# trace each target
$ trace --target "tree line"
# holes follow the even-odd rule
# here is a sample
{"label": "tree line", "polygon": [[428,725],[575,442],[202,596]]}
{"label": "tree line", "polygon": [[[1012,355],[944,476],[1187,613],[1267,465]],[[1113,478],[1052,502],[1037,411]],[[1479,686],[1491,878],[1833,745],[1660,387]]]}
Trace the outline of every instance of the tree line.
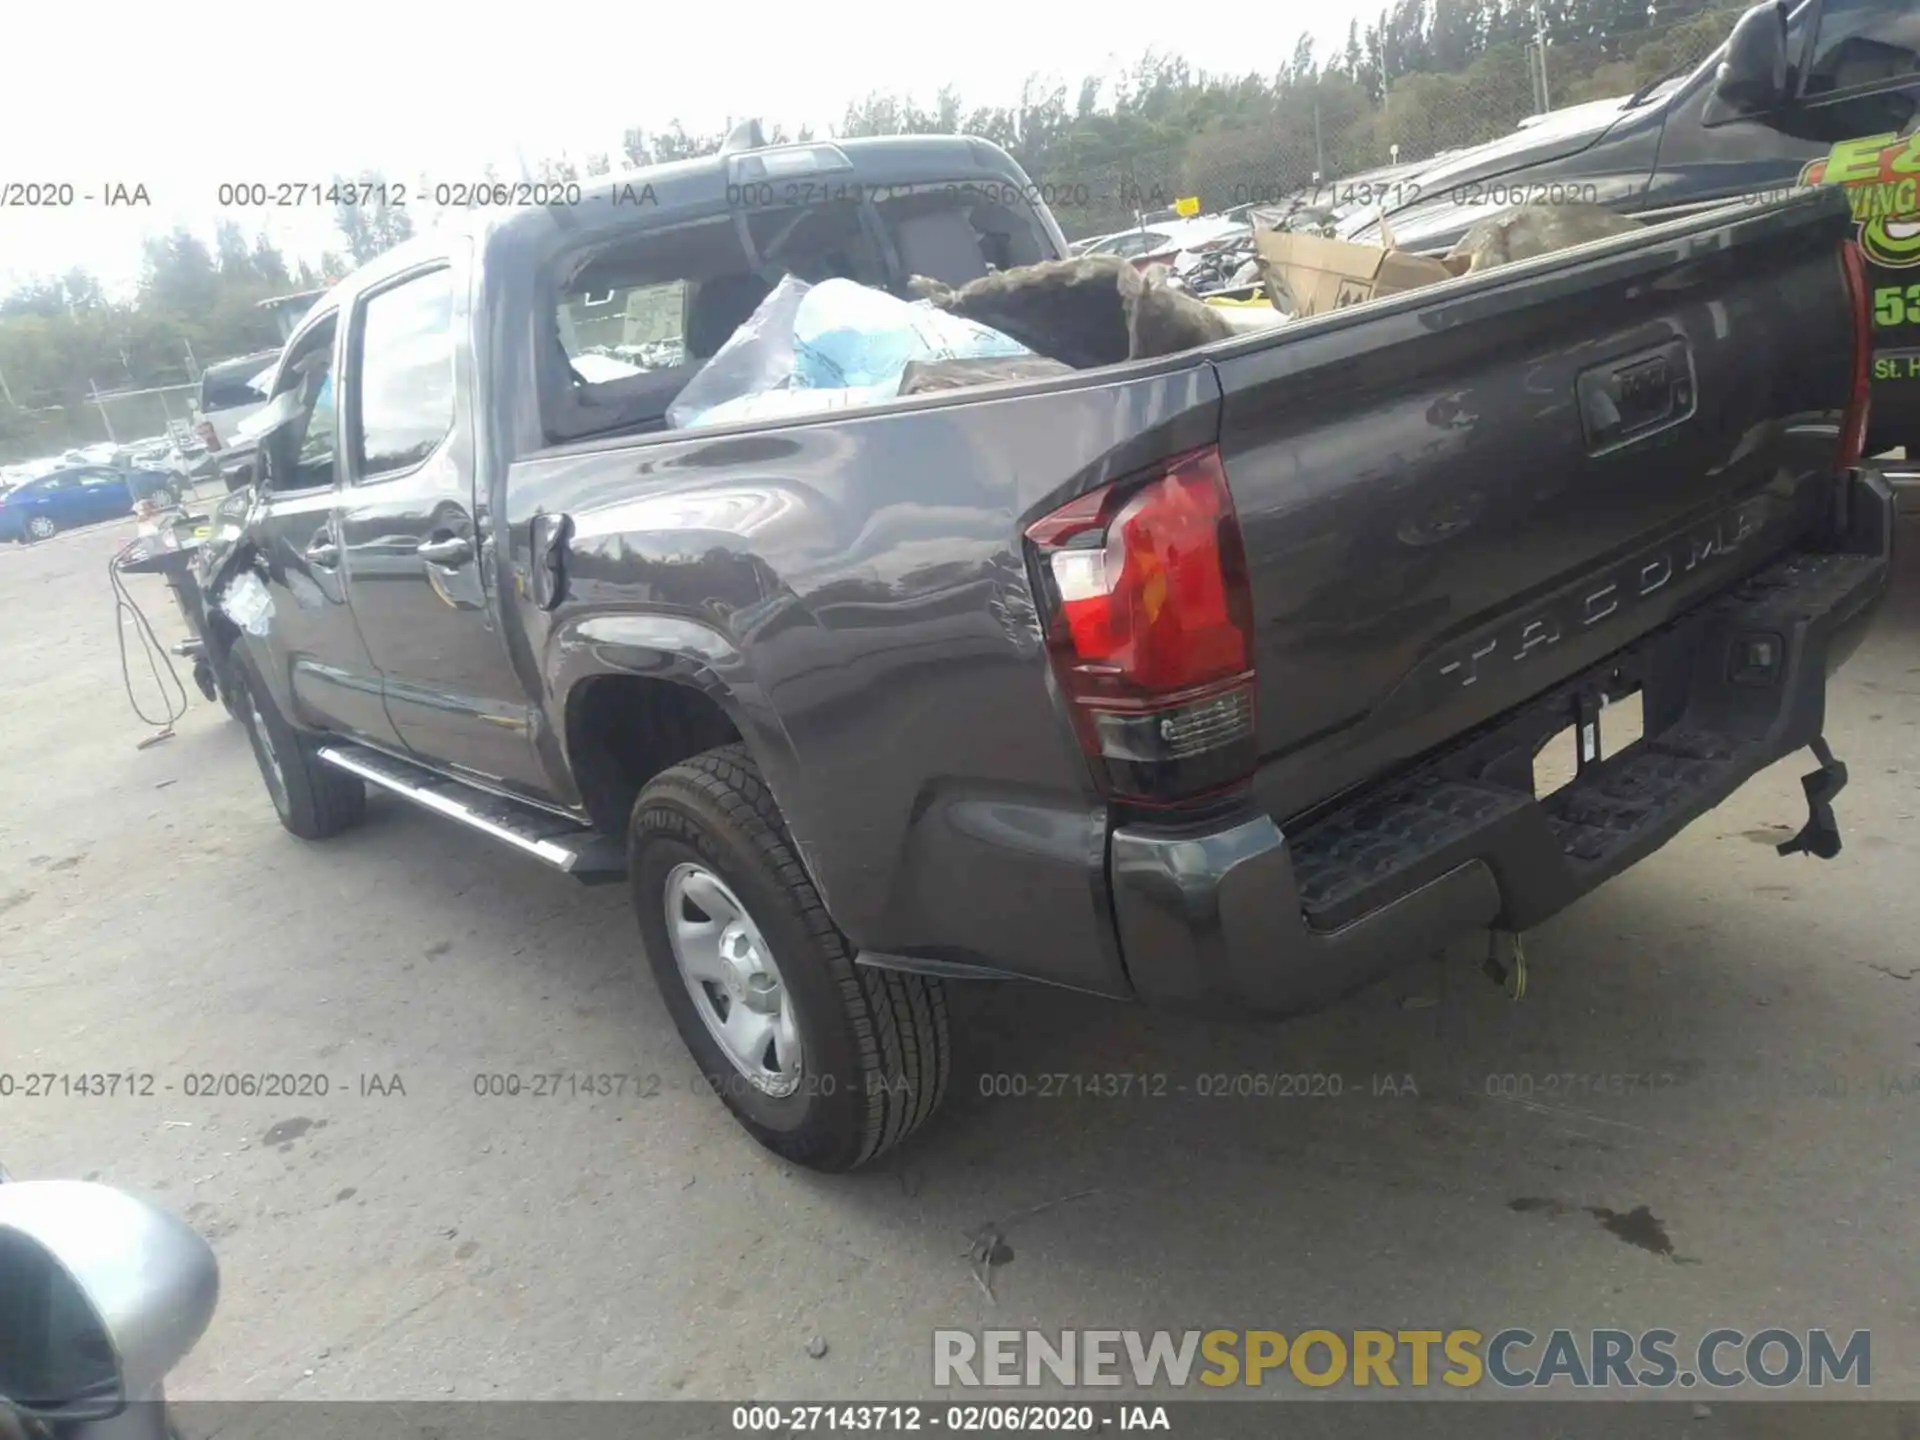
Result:
{"label": "tree line", "polygon": [[[1699,61],[1723,40],[1742,7],[1711,0],[1543,0],[1538,18],[1532,0],[1394,0],[1371,23],[1353,22],[1343,45],[1323,57],[1306,34],[1271,74],[1213,75],[1176,56],[1149,53],[1117,75],[1087,77],[1073,85],[1032,79],[1009,106],[971,107],[951,85],[924,104],[912,97],[878,91],[848,104],[832,136],[965,132],[1006,148],[1047,195],[1069,237],[1128,225],[1134,212],[1195,194],[1209,210],[1265,199],[1398,160],[1411,161],[1504,134],[1538,106],[1535,34],[1544,23],[1548,97],[1555,107],[1628,92]],[[186,228],[146,240],[139,289],[128,299],[112,299],[84,269],[33,280],[0,299],[0,459],[97,438],[91,392],[188,383],[205,364],[277,344],[277,329],[259,299],[330,283],[431,221],[424,184],[411,192],[411,205],[387,205],[378,173],[337,181],[364,198],[334,209],[338,245],[313,258],[286,256],[267,238],[222,221],[209,243]],[[676,119],[663,128],[626,130],[619,153],[542,158],[528,167],[537,180],[571,180],[719,151],[727,131],[691,132]],[[771,124],[770,141],[813,139],[812,130]]]}

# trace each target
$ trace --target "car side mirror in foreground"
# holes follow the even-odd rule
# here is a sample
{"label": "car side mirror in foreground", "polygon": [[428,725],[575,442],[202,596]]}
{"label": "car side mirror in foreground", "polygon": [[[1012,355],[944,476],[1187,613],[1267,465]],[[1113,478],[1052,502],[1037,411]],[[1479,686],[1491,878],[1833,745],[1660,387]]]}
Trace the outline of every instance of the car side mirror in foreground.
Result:
{"label": "car side mirror in foreground", "polygon": [[1746,12],[1735,25],[1715,76],[1715,98],[1735,116],[1756,115],[1774,110],[1790,99],[1787,9],[1779,0],[1771,0]]}
{"label": "car side mirror in foreground", "polygon": [[200,1338],[214,1313],[219,1288],[217,1259],[207,1241],[176,1216],[107,1185],[50,1179],[0,1184],[0,1404],[93,1440],[156,1440],[166,1434],[163,1380]]}

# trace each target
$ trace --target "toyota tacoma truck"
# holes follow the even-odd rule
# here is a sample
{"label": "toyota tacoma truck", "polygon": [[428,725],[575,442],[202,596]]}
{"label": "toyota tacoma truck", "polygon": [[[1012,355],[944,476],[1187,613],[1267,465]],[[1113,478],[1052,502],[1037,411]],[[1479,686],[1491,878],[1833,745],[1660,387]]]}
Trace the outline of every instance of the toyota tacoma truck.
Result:
{"label": "toyota tacoma truck", "polygon": [[[385,253],[329,292],[300,323],[277,364],[262,466],[210,580],[254,754],[284,828],[315,841],[361,822],[370,790],[400,797],[583,880],[629,886],[644,958],[700,1072],[753,1137],[788,1159],[827,1170],[866,1163],[927,1120],[950,1073],[947,984],[1007,977],[1216,1014],[1284,1017],[1314,1009],[1462,936],[1520,934],[1656,849],[1772,761],[1813,748],[1804,850],[1838,849],[1830,802],[1845,772],[1822,738],[1826,677],[1854,647],[1887,581],[1892,532],[1887,487],[1858,461],[1869,401],[1867,288],[1844,196],[1827,190],[1713,212],[1174,354],[765,422],[670,428],[668,404],[783,277],[850,279],[908,297],[918,276],[953,285],[1066,254],[1059,228],[1007,154],[979,139],[918,136],[733,150],[596,183],[570,204],[492,213]],[[1533,756],[1568,726],[1582,737],[1577,774],[1536,794]],[[1638,695],[1644,734],[1620,744],[1605,706]]]}

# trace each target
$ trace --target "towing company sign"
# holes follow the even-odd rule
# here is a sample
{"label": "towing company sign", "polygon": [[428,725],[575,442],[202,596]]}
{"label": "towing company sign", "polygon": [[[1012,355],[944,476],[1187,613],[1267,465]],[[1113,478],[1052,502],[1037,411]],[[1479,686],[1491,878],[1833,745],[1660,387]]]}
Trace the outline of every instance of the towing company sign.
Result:
{"label": "towing company sign", "polygon": [[1892,133],[1854,138],[1834,145],[1827,156],[1807,163],[1800,174],[1799,185],[1838,183],[1848,190],[1863,249],[1871,262],[1886,268],[1904,269],[1920,266],[1920,132],[1905,137]]}

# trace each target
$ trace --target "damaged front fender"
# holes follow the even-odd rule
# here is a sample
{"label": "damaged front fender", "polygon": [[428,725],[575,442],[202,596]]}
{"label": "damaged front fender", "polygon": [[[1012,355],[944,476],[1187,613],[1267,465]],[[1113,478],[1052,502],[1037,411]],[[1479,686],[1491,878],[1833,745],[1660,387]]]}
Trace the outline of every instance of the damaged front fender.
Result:
{"label": "damaged front fender", "polygon": [[251,567],[239,569],[217,592],[216,607],[244,633],[259,638],[269,635],[274,612],[273,598],[266,584]]}

